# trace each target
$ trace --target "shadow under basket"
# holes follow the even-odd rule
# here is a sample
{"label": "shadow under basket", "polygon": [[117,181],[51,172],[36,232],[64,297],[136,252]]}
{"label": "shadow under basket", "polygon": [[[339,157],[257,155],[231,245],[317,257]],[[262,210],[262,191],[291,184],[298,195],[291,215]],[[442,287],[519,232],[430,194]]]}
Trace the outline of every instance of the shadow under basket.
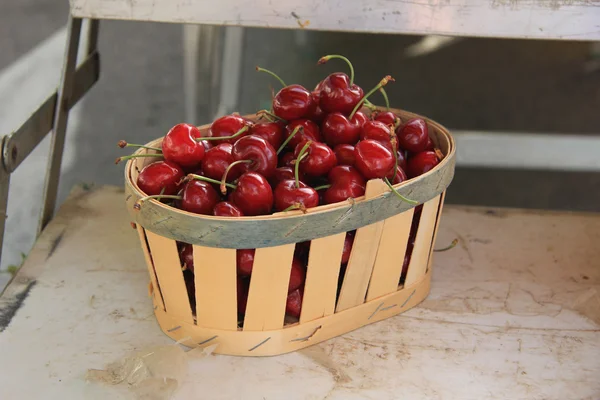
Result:
{"label": "shadow under basket", "polygon": [[[446,190],[454,175],[455,147],[454,140],[445,128],[426,118],[400,110],[393,110],[404,120],[419,116],[427,121],[431,138],[445,158],[432,170],[418,177],[394,186],[405,197],[418,201],[422,207],[405,203],[393,194],[381,179],[368,181],[365,196],[349,201],[309,209],[305,212],[293,211],[258,217],[225,218],[187,213],[154,200],[145,201],[139,210],[133,209],[136,202],[144,196],[136,183],[139,170],[156,159],[139,158],[128,161],[125,171],[127,207],[136,224],[151,280],[150,292],[157,320],[164,333],[188,346],[217,345],[215,353],[245,356],[269,356],[295,351],[406,311],[425,299],[430,289],[432,255]],[[292,260],[297,243],[310,241],[301,312],[298,321],[290,322],[285,315]],[[237,301],[236,249],[256,249],[245,313],[240,320]],[[192,243],[193,247],[195,298],[189,298],[176,242]],[[346,232],[354,230],[356,234],[348,263],[342,269],[341,260]],[[403,273],[403,261],[408,250],[411,254],[407,269]],[[148,144],[160,147],[162,138]],[[152,150],[140,149],[137,153],[152,153]],[[199,128],[205,133],[207,125]]]}

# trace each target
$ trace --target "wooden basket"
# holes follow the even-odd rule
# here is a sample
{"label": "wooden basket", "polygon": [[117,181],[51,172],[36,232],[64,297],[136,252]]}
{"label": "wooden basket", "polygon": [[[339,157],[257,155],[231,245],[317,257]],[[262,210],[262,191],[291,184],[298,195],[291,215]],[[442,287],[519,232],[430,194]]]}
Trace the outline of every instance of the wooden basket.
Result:
{"label": "wooden basket", "polygon": [[[300,349],[405,311],[420,303],[429,294],[432,253],[446,189],[454,174],[455,144],[447,129],[426,118],[432,139],[446,156],[437,167],[419,177],[395,186],[400,193],[423,204],[411,259],[403,286],[398,285],[415,207],[398,199],[380,179],[368,182],[365,196],[348,202],[321,206],[307,210],[306,214],[296,211],[256,217],[226,218],[193,214],[179,210],[154,200],[145,202],[139,211],[132,206],[144,195],[136,184],[137,173],[153,158],[130,159],[125,169],[126,205],[136,224],[151,279],[150,291],[159,325],[168,336],[192,347],[218,343],[215,353],[248,356],[278,355]],[[300,322],[284,324],[288,283],[295,244],[311,240]],[[238,327],[236,280],[236,249],[240,248],[256,248],[243,329]],[[195,269],[195,314],[191,308],[181,267],[176,241],[192,243]],[[341,256],[346,232],[356,229],[356,235],[339,296],[337,295]],[[403,120],[421,116],[398,110],[394,110]],[[162,138],[148,144],[160,147]],[[210,125],[204,125],[200,131],[206,131]]]}

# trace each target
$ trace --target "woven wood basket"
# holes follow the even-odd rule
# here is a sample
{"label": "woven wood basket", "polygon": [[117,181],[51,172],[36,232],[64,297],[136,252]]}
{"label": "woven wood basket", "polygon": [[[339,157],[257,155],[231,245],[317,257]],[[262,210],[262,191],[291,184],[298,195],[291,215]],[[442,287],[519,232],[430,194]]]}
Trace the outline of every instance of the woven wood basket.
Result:
{"label": "woven wood basket", "polygon": [[[401,194],[422,204],[414,247],[403,285],[399,283],[415,208],[397,198],[381,180],[368,181],[366,195],[349,202],[320,206],[303,212],[293,211],[258,217],[225,218],[192,214],[155,201],[145,201],[140,210],[134,210],[134,203],[144,195],[136,184],[137,172],[155,159],[141,158],[130,160],[125,168],[126,205],[136,224],[150,277],[150,291],[158,323],[165,334],[190,346],[217,345],[215,353],[246,356],[269,356],[295,351],[403,312],[417,305],[429,294],[432,254],[446,190],[454,175],[455,143],[446,128],[426,118],[432,140],[445,156],[438,166],[420,177],[395,186]],[[296,243],[311,240],[301,314],[298,322],[285,324],[285,310],[292,259]],[[236,287],[236,249],[256,249],[243,328],[239,328]],[[188,297],[176,241],[193,244],[195,295],[195,311]],[[351,254],[338,295],[341,256],[346,232],[357,229]],[[400,110],[394,110],[403,120],[420,116]],[[148,144],[160,147],[162,138]],[[204,132],[210,125],[199,127]]]}

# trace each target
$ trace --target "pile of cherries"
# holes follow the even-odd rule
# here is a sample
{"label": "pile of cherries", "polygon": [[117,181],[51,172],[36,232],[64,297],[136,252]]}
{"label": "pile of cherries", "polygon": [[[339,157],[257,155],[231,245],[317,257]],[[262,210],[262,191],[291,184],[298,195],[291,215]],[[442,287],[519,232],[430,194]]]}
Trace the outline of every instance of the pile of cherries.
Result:
{"label": "pile of cherries", "polygon": [[[430,138],[427,122],[419,118],[402,121],[399,116],[389,110],[389,103],[383,87],[393,79],[388,75],[366,94],[355,82],[352,64],[344,56],[330,55],[320,58],[319,65],[335,58],[344,60],[350,68],[350,76],[340,72],[330,74],[311,91],[300,85],[286,85],[276,74],[262,68],[256,68],[273,76],[284,86],[273,97],[271,110],[258,111],[258,120],[252,121],[236,113],[217,118],[204,133],[193,125],[182,123],[175,126],[165,135],[160,148],[119,142],[119,147],[143,147],[154,152],[120,157],[117,161],[138,157],[161,158],[147,165],[138,173],[137,185],[147,196],[135,203],[138,209],[148,198],[163,201],[176,208],[192,213],[225,217],[255,216],[310,208],[344,201],[364,195],[367,180],[381,178],[401,200],[416,204],[398,193],[393,186],[431,170],[443,157]],[[297,244],[292,264],[286,314],[299,318],[310,242]],[[255,250],[251,249],[237,250],[238,288],[238,311],[244,314]],[[191,244],[179,243],[179,249],[191,303],[194,299],[193,278],[194,264]],[[377,110],[367,98],[378,90],[386,100],[387,111]],[[342,273],[349,258],[355,232],[348,232],[342,258]],[[414,241],[412,230],[405,262],[407,268]]]}

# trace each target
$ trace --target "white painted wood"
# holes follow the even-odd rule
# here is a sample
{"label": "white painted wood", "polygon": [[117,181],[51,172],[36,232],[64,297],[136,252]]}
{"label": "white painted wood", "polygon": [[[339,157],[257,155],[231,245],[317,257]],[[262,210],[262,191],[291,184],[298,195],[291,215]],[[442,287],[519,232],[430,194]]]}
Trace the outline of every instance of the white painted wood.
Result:
{"label": "white painted wood", "polygon": [[[413,399],[432,398],[455,399],[573,399],[596,398],[600,390],[600,262],[600,214],[542,212],[446,206],[439,231],[437,248],[458,237],[461,243],[452,250],[434,255],[432,293],[422,304],[403,314],[368,326],[297,353],[267,358],[245,358],[218,356],[188,361],[188,374],[173,399],[332,399]],[[0,315],[6,312],[22,284],[32,280],[36,282],[0,338],[0,387],[0,399],[131,399],[127,388],[87,383],[83,378],[88,368],[101,368],[134,350],[173,343],[157,328],[147,290],[148,277],[136,231],[130,228],[121,193],[117,188],[103,187],[91,192],[74,194],[64,205],[35,246],[19,275],[0,299]],[[62,232],[62,239],[55,248],[54,241]]]}
{"label": "white painted wood", "polygon": [[598,24],[600,17],[600,7],[592,1],[574,0],[551,0],[545,1],[523,0],[395,0],[308,0],[304,1],[284,0],[275,1],[267,0],[222,0],[218,1],[206,0],[70,0],[73,15],[81,17],[221,25],[253,27],[268,27],[340,31],[471,36],[581,40],[600,40]]}

